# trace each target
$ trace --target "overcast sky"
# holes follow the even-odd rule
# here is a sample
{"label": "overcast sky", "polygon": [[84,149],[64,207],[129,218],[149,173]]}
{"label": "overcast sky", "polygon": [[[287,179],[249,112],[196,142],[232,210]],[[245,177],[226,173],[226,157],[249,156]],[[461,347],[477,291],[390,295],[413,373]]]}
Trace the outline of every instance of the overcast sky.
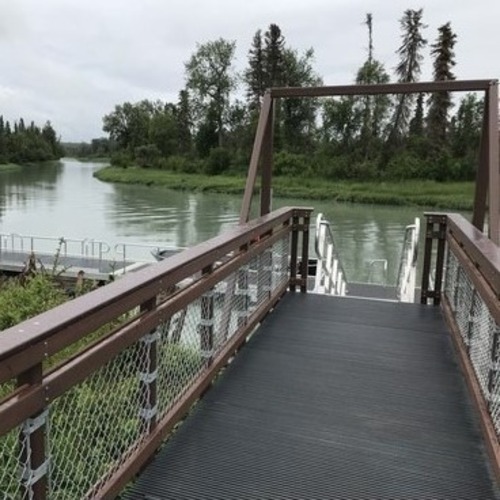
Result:
{"label": "overcast sky", "polygon": [[[88,140],[102,135],[102,116],[124,101],[134,102],[145,98],[175,101],[179,91],[184,85],[184,65],[198,44],[221,37],[237,41],[236,68],[240,70],[246,65],[247,54],[253,35],[258,28],[265,30],[270,23],[279,24],[289,46],[302,51],[310,47],[315,49],[316,69],[327,85],[351,83],[357,69],[366,57],[366,28],[363,23],[366,13],[372,12],[374,20],[374,42],[376,57],[383,62],[392,76],[396,60],[395,51],[400,44],[399,20],[406,8],[424,8],[424,20],[428,27],[425,34],[431,43],[435,40],[437,27],[449,21],[458,36],[456,48],[456,74],[459,79],[500,78],[500,0],[428,0],[409,3],[392,0],[210,0],[0,0],[0,114],[11,120],[22,116],[27,121],[43,122],[50,120],[64,141]],[[427,50],[423,80],[431,79],[431,68]]]}

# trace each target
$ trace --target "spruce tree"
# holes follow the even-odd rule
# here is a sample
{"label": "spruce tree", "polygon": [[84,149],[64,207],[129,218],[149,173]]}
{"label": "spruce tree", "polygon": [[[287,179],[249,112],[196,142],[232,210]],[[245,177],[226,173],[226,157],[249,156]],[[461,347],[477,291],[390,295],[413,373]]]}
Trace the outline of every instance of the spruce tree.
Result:
{"label": "spruce tree", "polygon": [[271,24],[265,33],[264,38],[264,55],[263,59],[264,65],[264,84],[265,88],[281,86],[286,84],[285,71],[285,41],[280,28],[275,24]]}
{"label": "spruce tree", "polygon": [[261,97],[263,96],[266,89],[265,85],[266,83],[264,61],[264,50],[263,48],[262,33],[259,29],[255,34],[249,51],[248,62],[248,67],[244,73],[244,80],[247,86],[247,97],[250,109],[257,110],[260,108]]}
{"label": "spruce tree", "polygon": [[419,92],[417,99],[414,115],[410,122],[409,129],[409,133],[410,137],[422,137],[424,130],[424,108],[423,110],[424,94]]}
{"label": "spruce tree", "polygon": [[[428,42],[422,35],[422,31],[427,27],[422,21],[423,9],[415,10],[407,9],[400,21],[402,43],[397,52],[399,56],[400,60],[395,69],[399,83],[406,83],[418,81],[421,73],[421,64],[423,59],[422,50]],[[401,94],[397,99],[391,126],[388,137],[388,143],[389,147],[394,147],[401,143],[405,136],[408,130],[409,119],[414,96],[411,94]]]}
{"label": "spruce tree", "polygon": [[[449,22],[438,28],[438,37],[435,43],[431,47],[431,54],[434,58],[433,65],[433,73],[434,81],[441,81],[454,80],[455,76],[452,71],[453,66],[455,66],[455,57],[454,48],[457,36],[453,32]],[[448,115],[452,105],[450,92],[443,91],[431,94],[429,101],[429,109],[427,117],[427,131],[429,136],[438,147],[442,147],[446,144],[449,125]]]}
{"label": "spruce tree", "polygon": [[187,154],[191,151],[192,145],[192,132],[191,132],[193,123],[192,116],[191,107],[189,99],[189,95],[188,90],[184,89],[179,92],[179,98],[178,103],[175,109],[176,115],[178,134],[179,152],[183,154]]}
{"label": "spruce tree", "polygon": [[[390,101],[387,95],[381,95],[377,96],[364,96],[357,99],[357,105],[360,109],[360,113],[362,120],[360,135],[361,147],[364,156],[369,157],[381,132],[381,127],[386,119]],[[358,72],[356,76],[356,84],[381,84],[389,82],[389,77],[382,63],[374,58],[373,33],[373,15],[368,12],[365,23],[368,29],[368,58]]]}

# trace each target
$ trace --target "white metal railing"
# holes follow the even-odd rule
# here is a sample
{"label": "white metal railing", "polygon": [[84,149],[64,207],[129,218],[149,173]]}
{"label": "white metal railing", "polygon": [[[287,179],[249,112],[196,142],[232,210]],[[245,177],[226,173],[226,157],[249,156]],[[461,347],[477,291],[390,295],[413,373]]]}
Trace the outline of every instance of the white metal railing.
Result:
{"label": "white metal railing", "polygon": [[396,292],[397,299],[402,302],[415,302],[415,292],[418,252],[418,244],[420,229],[420,219],[416,217],[414,224],[406,226],[404,239],[401,257],[398,272]]}
{"label": "white metal railing", "polygon": [[315,248],[317,256],[317,265],[314,288],[314,292],[318,293],[345,296],[347,291],[347,280],[346,275],[335,246],[333,235],[330,226],[330,222],[319,213],[316,220],[315,243]]}
{"label": "white metal railing", "polygon": [[153,245],[129,243],[118,243],[112,246],[106,242],[89,238],[80,239],[63,237],[59,238],[29,235],[24,235],[17,233],[0,233],[0,257],[8,255],[24,255],[28,253],[42,254],[54,256],[57,252],[60,257],[79,257],[83,259],[90,259],[98,264],[104,261],[110,261],[123,264],[123,269],[130,261],[141,263],[153,261],[153,254],[166,249],[171,253],[181,250],[172,246],[164,247]]}
{"label": "white metal railing", "polygon": [[0,236],[0,251],[16,253],[33,252],[54,252],[59,248],[61,256],[78,256],[103,260],[108,255],[111,249],[106,242],[88,238],[82,239],[75,239],[62,237],[58,238],[28,235],[22,235],[18,233],[2,233]]}

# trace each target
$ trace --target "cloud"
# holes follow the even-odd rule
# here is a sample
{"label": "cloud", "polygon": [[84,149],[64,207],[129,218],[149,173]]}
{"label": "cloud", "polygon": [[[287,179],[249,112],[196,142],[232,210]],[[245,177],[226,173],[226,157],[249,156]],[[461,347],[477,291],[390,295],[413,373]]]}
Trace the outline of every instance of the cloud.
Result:
{"label": "cloud", "polygon": [[[283,0],[246,2],[234,0],[213,0],[207,3],[196,0],[117,0],[76,2],[65,0],[0,0],[0,62],[2,69],[0,77],[0,112],[10,119],[21,117],[42,122],[49,119],[65,140],[86,140],[101,135],[102,116],[112,110],[115,104],[147,98],[175,100],[184,83],[184,64],[196,48],[196,44],[221,37],[237,41],[236,65],[239,70],[244,68],[253,34],[273,22],[280,25],[289,45],[301,51],[313,46],[315,50],[317,70],[327,84],[350,83],[366,56],[366,28],[363,24],[366,13],[371,12],[374,17],[375,54],[391,73],[397,61],[395,51],[399,43],[399,20],[404,8],[384,0]],[[496,25],[500,12],[498,1],[484,0],[480,23],[473,23],[478,17],[477,6],[469,2],[456,2],[451,10],[447,0],[425,0],[413,8],[423,7],[429,42],[433,41],[438,26],[450,20],[458,35],[456,73],[459,78],[497,77],[500,73],[500,59],[492,56],[493,49],[500,46],[500,35]],[[424,79],[431,79],[431,65],[428,56],[424,68]]]}

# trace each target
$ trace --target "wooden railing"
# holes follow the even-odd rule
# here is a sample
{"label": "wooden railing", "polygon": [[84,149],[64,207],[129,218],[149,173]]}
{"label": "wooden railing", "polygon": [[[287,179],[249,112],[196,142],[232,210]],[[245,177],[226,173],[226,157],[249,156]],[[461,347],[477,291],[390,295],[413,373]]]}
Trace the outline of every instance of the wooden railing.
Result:
{"label": "wooden railing", "polygon": [[[421,301],[425,304],[431,299],[435,305],[441,304],[445,318],[450,328],[461,365],[472,396],[479,413],[483,433],[496,475],[500,480],[500,270],[500,248],[462,216],[457,214],[427,214],[427,226]],[[433,241],[437,241],[437,248],[433,249]]]}
{"label": "wooden railing", "polygon": [[240,226],[221,235],[0,333],[0,490],[5,498],[112,498],[136,474],[177,422],[181,420],[223,366],[288,289],[306,291],[307,267],[299,264],[307,261],[310,209],[284,208]]}

